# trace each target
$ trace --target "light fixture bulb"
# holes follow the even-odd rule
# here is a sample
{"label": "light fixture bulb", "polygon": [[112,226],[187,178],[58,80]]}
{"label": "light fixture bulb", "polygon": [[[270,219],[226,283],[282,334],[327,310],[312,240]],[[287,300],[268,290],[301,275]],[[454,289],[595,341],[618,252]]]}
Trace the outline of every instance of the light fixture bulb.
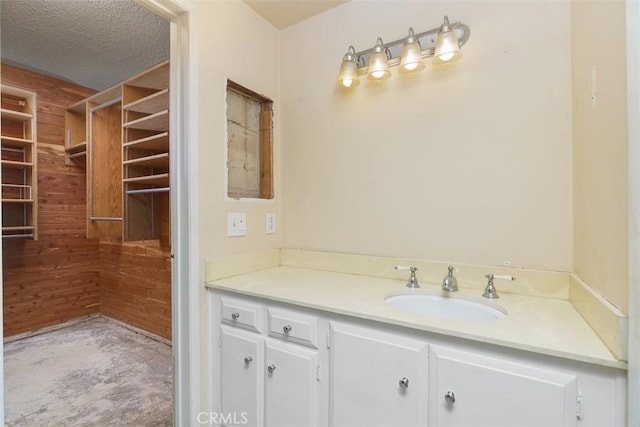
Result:
{"label": "light fixture bulb", "polygon": [[403,45],[400,57],[400,72],[404,73],[408,72],[419,71],[425,68],[424,61],[422,57],[420,44],[416,38],[413,29],[409,27],[409,33]]}
{"label": "light fixture bulb", "polygon": [[360,82],[357,71],[358,67],[357,58],[355,50],[353,46],[349,46],[348,50],[343,59],[338,76],[337,81],[338,84],[344,87],[349,88],[358,86]]}
{"label": "light fixture bulb", "polygon": [[458,39],[454,29],[450,27],[449,21],[447,16],[445,16],[443,25],[441,26],[436,38],[433,64],[440,64],[448,62],[452,62],[461,58],[462,54],[458,43]]}
{"label": "light fixture bulb", "polygon": [[369,57],[368,75],[368,79],[379,80],[383,80],[390,77],[390,71],[388,63],[388,59],[385,46],[381,38],[378,38],[375,46]]}

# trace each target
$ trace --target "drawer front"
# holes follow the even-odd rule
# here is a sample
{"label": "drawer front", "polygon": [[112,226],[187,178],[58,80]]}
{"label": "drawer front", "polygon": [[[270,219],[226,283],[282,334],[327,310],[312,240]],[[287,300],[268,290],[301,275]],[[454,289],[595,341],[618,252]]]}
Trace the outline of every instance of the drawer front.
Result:
{"label": "drawer front", "polygon": [[221,304],[222,322],[229,325],[246,329],[257,332],[262,332],[261,321],[261,309],[260,305],[240,300],[229,298],[221,298]]}
{"label": "drawer front", "polygon": [[318,348],[318,318],[316,317],[288,310],[272,308],[268,308],[269,331],[269,335],[281,339],[315,348]]}

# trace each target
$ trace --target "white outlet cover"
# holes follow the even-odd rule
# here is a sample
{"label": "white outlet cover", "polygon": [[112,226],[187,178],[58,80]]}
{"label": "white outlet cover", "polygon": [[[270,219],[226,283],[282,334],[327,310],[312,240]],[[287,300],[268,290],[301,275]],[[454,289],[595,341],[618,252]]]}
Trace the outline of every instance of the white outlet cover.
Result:
{"label": "white outlet cover", "polygon": [[247,224],[246,213],[228,213],[227,235],[230,237],[246,236]]}
{"label": "white outlet cover", "polygon": [[276,229],[276,217],[275,213],[267,213],[266,216],[265,230],[266,234],[271,234],[275,233]]}

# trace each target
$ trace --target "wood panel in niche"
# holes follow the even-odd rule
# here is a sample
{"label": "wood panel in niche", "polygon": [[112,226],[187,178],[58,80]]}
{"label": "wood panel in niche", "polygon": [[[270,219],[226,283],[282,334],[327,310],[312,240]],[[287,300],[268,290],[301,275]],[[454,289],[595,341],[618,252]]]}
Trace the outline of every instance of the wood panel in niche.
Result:
{"label": "wood panel in niche", "polygon": [[227,177],[227,195],[232,198],[257,198],[270,199],[274,197],[273,184],[273,101],[268,98],[238,84],[230,80],[227,80]]}
{"label": "wood panel in niche", "polygon": [[64,165],[64,112],[68,106],[92,94],[92,90],[15,67],[2,64],[2,83],[37,93],[38,177],[38,241],[16,239],[3,241],[3,259],[4,335],[8,336],[52,325],[99,312],[100,297],[98,241],[86,239],[86,185],[84,168]]}

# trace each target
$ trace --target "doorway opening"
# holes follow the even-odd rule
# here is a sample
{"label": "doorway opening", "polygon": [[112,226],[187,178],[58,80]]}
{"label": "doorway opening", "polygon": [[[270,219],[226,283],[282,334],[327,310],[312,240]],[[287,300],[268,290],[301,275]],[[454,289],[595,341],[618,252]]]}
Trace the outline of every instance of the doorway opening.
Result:
{"label": "doorway opening", "polygon": [[[170,245],[175,238],[175,231],[160,233],[162,216],[151,216],[145,224],[152,233],[145,241],[118,238],[118,221],[125,221],[125,214],[92,215],[101,219],[91,219],[87,189],[93,183],[86,179],[88,165],[98,149],[92,152],[88,142],[84,165],[79,154],[83,150],[69,144],[71,139],[63,119],[69,107],[88,99],[86,109],[90,113],[100,111],[101,102],[91,103],[92,91],[83,91],[80,84],[74,84],[56,73],[46,73],[38,66],[20,67],[20,62],[3,61],[2,84],[20,84],[18,75],[33,84],[34,76],[41,75],[56,81],[48,90],[36,91],[43,103],[35,115],[41,135],[37,137],[39,158],[32,167],[38,170],[38,193],[35,199],[39,202],[38,239],[4,239],[4,314],[5,335],[22,338],[44,330],[98,316],[106,316],[117,320],[136,333],[169,343],[174,339],[172,332],[173,313],[171,253]],[[177,210],[167,202],[163,204],[152,190],[169,187],[170,178],[162,183],[142,185],[130,184],[125,187],[124,180],[169,173],[168,162],[160,165],[157,158],[141,160],[143,151],[132,151],[131,156],[120,160],[122,169],[128,168],[119,185],[124,196],[139,200],[144,193],[147,201],[141,205],[154,213],[161,209],[168,213]],[[99,7],[131,3],[136,7],[148,10],[132,1],[100,2]],[[132,111],[127,118],[129,122],[141,119],[145,112]],[[146,274],[144,264],[132,261],[139,258],[148,262],[147,270],[155,274]],[[128,229],[135,231],[142,221],[132,221]],[[93,70],[92,66],[76,66],[87,74]],[[4,31],[8,30],[3,21],[2,45],[8,41]],[[87,126],[89,138],[98,126]],[[168,49],[169,24],[166,20],[166,37]],[[152,173],[136,162],[146,162]],[[31,274],[30,278],[19,280],[23,274]],[[64,2],[55,2],[55,8],[63,6]],[[55,257],[55,262],[47,262],[47,257]],[[25,298],[25,291],[36,298]],[[75,8],[80,2],[69,1]],[[101,92],[100,87],[92,87],[93,91]],[[58,282],[66,284],[66,288],[57,286]],[[7,50],[2,46],[3,60]],[[49,303],[54,304],[54,310],[49,310]],[[3,10],[6,4],[22,2],[3,2]],[[170,116],[179,115],[177,109]]]}

